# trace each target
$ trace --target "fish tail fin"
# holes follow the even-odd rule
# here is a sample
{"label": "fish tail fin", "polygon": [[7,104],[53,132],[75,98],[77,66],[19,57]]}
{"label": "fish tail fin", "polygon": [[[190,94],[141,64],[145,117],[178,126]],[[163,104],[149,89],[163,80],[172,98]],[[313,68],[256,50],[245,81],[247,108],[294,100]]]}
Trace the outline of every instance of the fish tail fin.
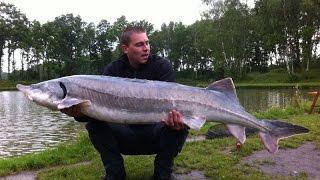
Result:
{"label": "fish tail fin", "polygon": [[278,141],[281,139],[296,135],[306,133],[310,131],[308,129],[301,126],[292,124],[287,122],[272,120],[263,120],[263,121],[267,126],[269,130],[270,131],[260,132],[259,131],[259,135],[263,143],[268,150],[269,152],[274,153],[278,150]]}

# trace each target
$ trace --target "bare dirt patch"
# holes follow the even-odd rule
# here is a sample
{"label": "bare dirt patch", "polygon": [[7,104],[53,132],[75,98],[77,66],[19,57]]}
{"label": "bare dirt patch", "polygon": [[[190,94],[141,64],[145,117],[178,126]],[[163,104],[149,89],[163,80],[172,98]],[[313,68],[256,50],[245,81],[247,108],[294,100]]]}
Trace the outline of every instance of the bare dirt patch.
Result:
{"label": "bare dirt patch", "polygon": [[183,174],[175,174],[176,179],[179,180],[207,180],[207,179],[203,172],[202,171],[194,170],[189,173]]}
{"label": "bare dirt patch", "polygon": [[308,179],[320,179],[320,150],[316,148],[315,144],[308,142],[295,149],[280,149],[276,154],[271,154],[265,150],[256,152],[250,156],[243,159],[239,164],[247,164],[251,166],[259,169],[265,173],[273,175],[288,176],[297,176],[303,174],[307,175]]}
{"label": "bare dirt patch", "polygon": [[35,180],[35,179],[37,172],[38,171],[25,171],[27,172],[22,172],[18,174],[12,175],[5,177],[0,177],[0,180]]}

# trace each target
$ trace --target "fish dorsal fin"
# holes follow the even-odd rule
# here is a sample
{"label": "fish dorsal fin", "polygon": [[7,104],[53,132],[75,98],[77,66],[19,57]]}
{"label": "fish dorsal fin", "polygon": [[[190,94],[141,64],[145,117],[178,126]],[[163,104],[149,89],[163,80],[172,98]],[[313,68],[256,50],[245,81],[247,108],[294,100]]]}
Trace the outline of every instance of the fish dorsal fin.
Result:
{"label": "fish dorsal fin", "polygon": [[213,90],[221,92],[229,96],[231,96],[235,98],[237,98],[235,87],[233,82],[232,78],[226,78],[212,83],[206,88],[209,90]]}

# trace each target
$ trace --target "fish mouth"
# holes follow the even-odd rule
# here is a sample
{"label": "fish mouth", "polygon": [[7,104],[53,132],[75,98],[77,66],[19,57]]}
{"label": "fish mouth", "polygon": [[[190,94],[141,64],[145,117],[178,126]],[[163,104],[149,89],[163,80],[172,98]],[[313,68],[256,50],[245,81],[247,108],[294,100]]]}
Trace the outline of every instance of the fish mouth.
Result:
{"label": "fish mouth", "polygon": [[33,101],[33,98],[31,97],[30,90],[30,86],[23,85],[21,84],[17,84],[16,87],[19,91],[23,92],[28,98],[29,99],[32,101]]}
{"label": "fish mouth", "polygon": [[30,88],[30,86],[23,85],[21,84],[17,84],[16,87],[19,91],[25,92],[29,90]]}

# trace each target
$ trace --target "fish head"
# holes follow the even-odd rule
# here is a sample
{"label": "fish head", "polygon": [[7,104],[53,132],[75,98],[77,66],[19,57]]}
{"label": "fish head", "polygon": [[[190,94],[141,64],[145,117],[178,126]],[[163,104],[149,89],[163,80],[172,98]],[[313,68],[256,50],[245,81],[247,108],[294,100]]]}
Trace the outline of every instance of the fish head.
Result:
{"label": "fish head", "polygon": [[49,108],[54,110],[58,110],[57,105],[63,100],[66,95],[66,89],[62,82],[55,80],[48,80],[50,81],[40,82],[42,83],[33,84],[28,86],[19,84],[16,86],[18,90],[22,92],[27,96],[29,100],[33,101],[38,104]]}

